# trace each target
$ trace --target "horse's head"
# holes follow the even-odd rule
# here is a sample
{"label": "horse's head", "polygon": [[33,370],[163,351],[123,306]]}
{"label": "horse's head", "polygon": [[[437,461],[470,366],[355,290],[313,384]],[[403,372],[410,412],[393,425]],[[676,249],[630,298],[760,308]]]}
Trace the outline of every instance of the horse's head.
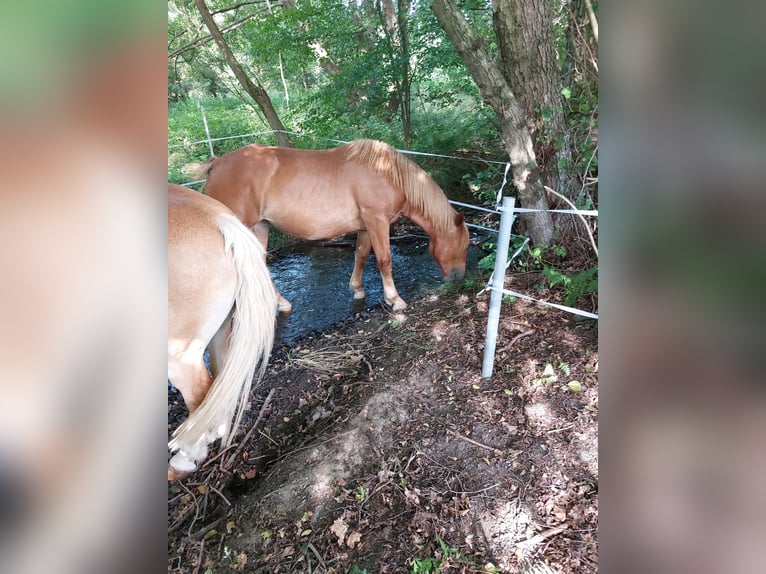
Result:
{"label": "horse's head", "polygon": [[429,245],[429,250],[432,256],[437,263],[444,277],[448,281],[459,280],[463,278],[465,273],[467,248],[469,243],[469,235],[462,212],[456,212],[454,219],[454,226],[445,233],[434,234]]}

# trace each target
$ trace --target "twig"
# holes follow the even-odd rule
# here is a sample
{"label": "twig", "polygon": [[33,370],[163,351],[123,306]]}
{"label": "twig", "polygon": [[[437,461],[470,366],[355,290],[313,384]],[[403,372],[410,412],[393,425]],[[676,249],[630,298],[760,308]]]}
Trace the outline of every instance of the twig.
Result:
{"label": "twig", "polygon": [[221,497],[228,506],[230,507],[233,505],[228,500],[218,489],[211,485],[208,485],[211,490],[212,490]]}
{"label": "twig", "polygon": [[454,436],[460,439],[470,443],[474,445],[494,452],[495,453],[502,454],[502,451],[499,449],[485,445],[474,440],[464,436],[452,430],[448,429],[448,432]]}
{"label": "twig", "polygon": [[181,514],[177,519],[175,523],[168,529],[168,535],[180,529],[185,522],[189,515],[195,508],[194,504],[190,504]]}
{"label": "twig", "polygon": [[242,440],[237,448],[229,459],[227,464],[221,467],[224,468],[229,468],[234,462],[236,458],[248,442],[254,432],[257,428],[262,419],[266,409],[272,399],[275,389],[272,388],[266,398],[259,412],[259,414],[255,422]]}
{"label": "twig", "polygon": [[189,535],[187,539],[190,541],[200,539],[204,540],[206,535],[215,528],[226,518],[222,516],[211,523],[203,527],[194,533]]}
{"label": "twig", "polygon": [[199,505],[197,501],[197,498],[182,482],[176,483],[192,497],[193,504],[190,504],[181,514],[177,520],[168,530],[168,534],[172,533],[179,530],[193,510],[197,513],[200,511]]}
{"label": "twig", "polygon": [[542,542],[547,539],[557,535],[567,530],[566,526],[561,527],[552,528],[530,538],[525,541],[520,542],[515,545],[519,546],[533,546]]}
{"label": "twig", "polygon": [[521,333],[517,335],[506,345],[502,348],[497,351],[497,353],[503,352],[509,349],[519,340],[524,337],[534,334],[535,330],[533,329]]}
{"label": "twig", "polygon": [[[598,249],[593,235],[590,229],[589,225],[583,216],[578,213],[576,215],[580,218],[584,225],[589,236],[592,245],[597,257],[598,257]],[[547,186],[543,186],[548,192],[552,193],[564,201],[575,210],[579,209],[568,199],[566,197]]]}
{"label": "twig", "polygon": [[477,491],[456,491],[449,488],[449,492],[456,494],[463,495],[474,495],[486,493],[486,492],[499,486],[500,486],[500,483],[496,483],[485,488]]}
{"label": "twig", "polygon": [[309,542],[307,546],[307,548],[311,550],[314,554],[319,562],[320,565],[326,570],[327,568],[322,558],[313,544]]}
{"label": "twig", "polygon": [[200,544],[200,550],[198,556],[198,563],[196,567],[193,572],[193,574],[198,574],[202,565],[202,562],[204,553],[205,543],[205,539],[203,538]]}
{"label": "twig", "polygon": [[574,428],[574,423],[569,423],[571,424],[566,425],[563,427],[556,429],[554,429],[547,431],[547,434],[551,434],[571,429],[573,426]]}

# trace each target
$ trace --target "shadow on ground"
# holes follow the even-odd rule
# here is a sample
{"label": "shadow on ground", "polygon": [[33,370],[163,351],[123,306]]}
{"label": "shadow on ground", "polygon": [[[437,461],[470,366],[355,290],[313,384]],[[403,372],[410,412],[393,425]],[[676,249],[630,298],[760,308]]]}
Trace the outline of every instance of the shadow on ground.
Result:
{"label": "shadow on ground", "polygon": [[[217,456],[181,484],[169,485],[168,572],[326,572],[331,573],[438,572],[549,572],[586,574],[597,572],[597,385],[598,355],[595,323],[520,302],[503,305],[495,373],[489,382],[479,378],[488,298],[465,286],[453,287],[411,303],[405,314],[394,314],[380,306],[275,349],[267,375],[256,392],[244,433],[260,413],[263,419],[246,441]],[[186,416],[178,397],[172,393],[169,430]]]}

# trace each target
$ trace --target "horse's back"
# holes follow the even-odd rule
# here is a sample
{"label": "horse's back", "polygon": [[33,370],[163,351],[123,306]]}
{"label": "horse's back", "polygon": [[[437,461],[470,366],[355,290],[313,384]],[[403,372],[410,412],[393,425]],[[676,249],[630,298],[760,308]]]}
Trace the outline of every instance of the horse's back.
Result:
{"label": "horse's back", "polygon": [[324,150],[306,150],[265,146],[254,144],[234,151],[215,160],[210,170],[205,186],[206,193],[229,207],[249,228],[262,220],[267,220],[285,233],[306,239],[323,239],[365,228],[364,217],[371,213],[384,214],[392,219],[397,218],[405,200],[401,191],[395,189],[385,177],[359,162],[347,160],[345,146]]}

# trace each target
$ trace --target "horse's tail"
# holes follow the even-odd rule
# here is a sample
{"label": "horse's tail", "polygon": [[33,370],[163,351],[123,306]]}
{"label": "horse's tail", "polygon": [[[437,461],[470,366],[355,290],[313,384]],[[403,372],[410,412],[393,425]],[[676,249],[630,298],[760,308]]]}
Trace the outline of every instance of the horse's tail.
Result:
{"label": "horse's tail", "polygon": [[213,163],[217,158],[213,157],[208,162],[194,162],[185,165],[182,171],[185,176],[192,178],[195,180],[203,179],[207,177]]}
{"label": "horse's tail", "polygon": [[223,446],[229,446],[240,424],[254,379],[259,382],[267,365],[274,337],[276,298],[269,271],[266,266],[263,247],[252,233],[232,214],[218,215],[218,225],[225,241],[225,250],[232,258],[237,274],[237,283],[230,335],[228,345],[220,362],[221,368],[203,402],[175,432],[169,446],[171,450],[186,449],[190,444],[192,452],[185,453],[193,458],[204,458],[195,449],[205,452],[208,443],[221,435]]}

